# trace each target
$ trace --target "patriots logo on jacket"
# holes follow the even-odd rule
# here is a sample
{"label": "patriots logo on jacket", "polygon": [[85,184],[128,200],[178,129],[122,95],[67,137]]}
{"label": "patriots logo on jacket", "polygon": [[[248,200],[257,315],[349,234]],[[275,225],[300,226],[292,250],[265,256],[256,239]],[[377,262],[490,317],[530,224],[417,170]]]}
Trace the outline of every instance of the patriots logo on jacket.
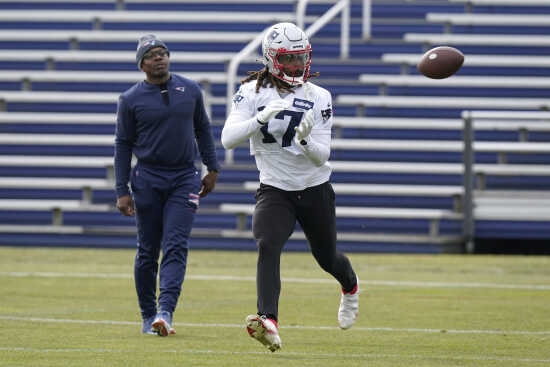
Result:
{"label": "patriots logo on jacket", "polygon": [[183,92],[185,89],[185,87],[175,87],[174,89],[178,91]]}

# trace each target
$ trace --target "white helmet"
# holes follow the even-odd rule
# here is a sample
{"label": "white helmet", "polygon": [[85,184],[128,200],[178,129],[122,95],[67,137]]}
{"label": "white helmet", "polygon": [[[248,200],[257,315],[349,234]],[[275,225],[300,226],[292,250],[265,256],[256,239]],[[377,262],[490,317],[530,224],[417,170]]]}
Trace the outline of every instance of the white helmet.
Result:
{"label": "white helmet", "polygon": [[263,64],[267,66],[269,72],[275,77],[284,81],[293,86],[302,84],[308,80],[311,61],[311,47],[306,33],[292,23],[278,23],[269,28],[265,33],[262,43],[263,60]]}

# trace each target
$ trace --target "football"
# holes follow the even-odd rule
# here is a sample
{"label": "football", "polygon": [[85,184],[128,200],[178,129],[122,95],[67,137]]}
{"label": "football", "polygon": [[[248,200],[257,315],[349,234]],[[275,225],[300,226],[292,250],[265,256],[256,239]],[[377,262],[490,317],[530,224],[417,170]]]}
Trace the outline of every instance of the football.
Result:
{"label": "football", "polygon": [[444,79],[456,73],[462,65],[464,61],[464,56],[462,52],[455,48],[447,46],[441,46],[429,50],[422,56],[417,66],[419,72],[428,77],[434,79]]}

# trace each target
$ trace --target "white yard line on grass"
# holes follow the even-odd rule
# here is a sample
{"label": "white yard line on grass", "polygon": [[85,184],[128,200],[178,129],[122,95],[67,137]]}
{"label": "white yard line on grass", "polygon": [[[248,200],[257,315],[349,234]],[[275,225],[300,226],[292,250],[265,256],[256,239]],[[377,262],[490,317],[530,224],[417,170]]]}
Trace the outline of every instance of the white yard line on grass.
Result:
{"label": "white yard line on grass", "polygon": [[[364,280],[360,280],[362,285],[383,286],[410,287],[439,288],[472,288],[507,289],[538,290],[550,290],[550,285],[532,284],[510,284],[490,283],[468,282],[446,282],[424,281],[365,280]],[[115,273],[72,273],[50,272],[0,272],[0,277],[33,277],[56,278],[94,278],[117,279],[133,279],[133,274]],[[193,280],[232,281],[256,281],[255,277],[251,276],[210,275],[187,275],[185,279]],[[293,283],[335,284],[337,282],[332,279],[308,278],[284,278],[280,279],[284,282]]]}
{"label": "white yard line on grass", "polygon": [[[368,331],[397,332],[424,333],[438,333],[461,334],[487,334],[510,335],[550,335],[550,331],[533,331],[511,330],[466,330],[444,329],[412,328],[371,327],[354,327],[353,330]],[[27,317],[23,317],[4,315],[0,315],[0,320],[33,322],[52,323],[94,324],[123,325],[141,325],[141,322],[127,321],[101,320],[88,320],[66,319]],[[177,322],[173,325],[184,327],[200,327],[198,328],[211,327],[244,328],[244,325],[238,324],[202,323],[185,323]],[[303,326],[301,325],[287,326],[282,325],[282,329],[319,330],[340,330],[340,328],[333,326]]]}
{"label": "white yard line on grass", "polygon": [[[394,354],[368,353],[320,353],[290,352],[280,351],[275,354],[285,356],[308,357],[313,359],[328,358],[336,358],[340,360],[351,359],[385,359],[389,358],[404,359],[412,359],[416,360],[420,359],[470,361],[487,361],[510,362],[535,363],[549,363],[550,359],[521,358],[505,357],[475,356],[457,355],[459,356],[443,355]],[[187,350],[183,349],[179,350],[159,350],[157,349],[149,351],[143,350],[126,350],[95,348],[75,348],[45,349],[21,347],[0,347],[0,351],[11,352],[42,353],[113,353],[130,353],[135,354],[136,352],[155,353],[189,354],[202,355],[271,355],[271,353],[264,351],[238,351],[216,350],[195,350],[191,349]]]}

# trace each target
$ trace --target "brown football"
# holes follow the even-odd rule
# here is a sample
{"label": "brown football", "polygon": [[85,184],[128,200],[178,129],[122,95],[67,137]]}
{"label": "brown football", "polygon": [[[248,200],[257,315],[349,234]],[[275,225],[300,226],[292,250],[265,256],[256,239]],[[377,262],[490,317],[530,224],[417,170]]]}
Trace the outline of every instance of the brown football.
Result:
{"label": "brown football", "polygon": [[439,46],[441,47],[436,47],[426,52],[421,58],[417,66],[420,73],[430,78],[437,79],[444,79],[456,73],[462,65],[464,61],[464,56],[461,51],[455,48],[447,46]]}

